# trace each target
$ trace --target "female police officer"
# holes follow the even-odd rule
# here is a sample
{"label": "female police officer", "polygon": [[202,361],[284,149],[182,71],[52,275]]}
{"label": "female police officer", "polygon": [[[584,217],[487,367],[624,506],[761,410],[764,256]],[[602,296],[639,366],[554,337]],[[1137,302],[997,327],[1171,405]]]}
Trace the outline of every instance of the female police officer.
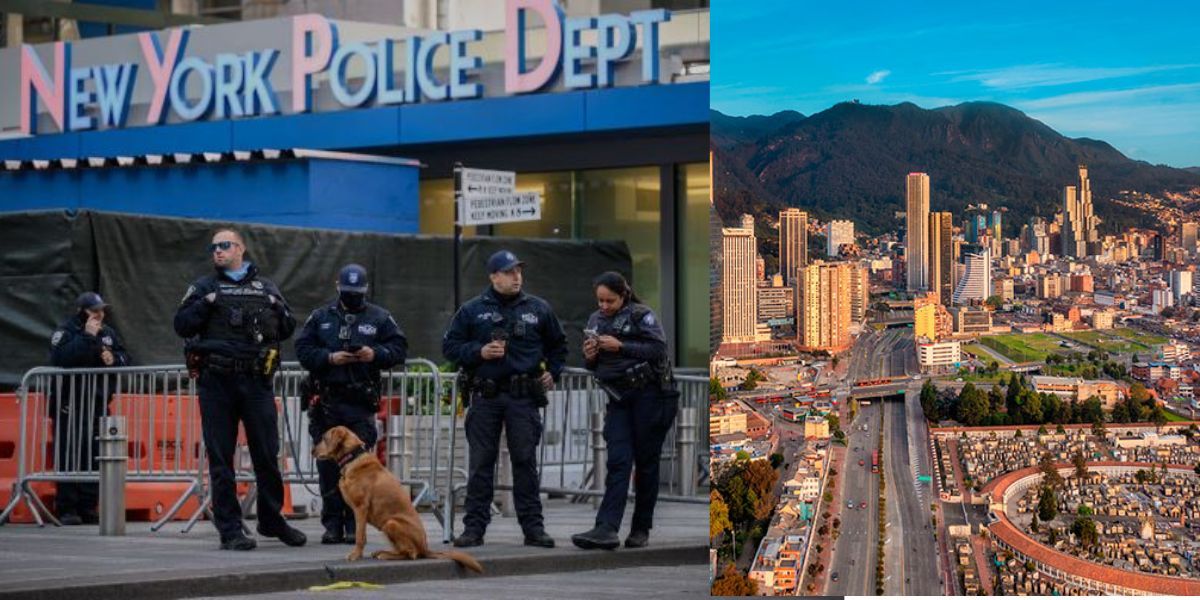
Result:
{"label": "female police officer", "polygon": [[664,332],[653,312],[639,300],[625,279],[617,272],[606,272],[595,279],[593,286],[599,308],[589,319],[583,351],[588,367],[609,397],[603,434],[608,448],[606,490],[592,530],[572,536],[573,543],[582,549],[614,549],[619,546],[618,532],[626,503],[631,472],[634,476],[636,498],[630,533],[625,542],[627,548],[642,547],[647,544],[659,487],[659,465],[662,445],[676,415],[678,395],[673,389]]}

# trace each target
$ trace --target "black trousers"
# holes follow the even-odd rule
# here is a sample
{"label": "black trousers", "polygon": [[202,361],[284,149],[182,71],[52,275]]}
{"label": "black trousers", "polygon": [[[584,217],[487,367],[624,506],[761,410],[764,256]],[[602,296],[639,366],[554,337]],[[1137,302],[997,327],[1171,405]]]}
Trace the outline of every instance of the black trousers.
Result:
{"label": "black trousers", "polygon": [[[55,423],[55,456],[57,472],[98,472],[99,422],[104,413],[104,397],[78,398],[73,402],[63,392],[52,402],[51,413]],[[56,486],[55,513],[60,516],[73,513],[81,516],[97,514],[98,501],[98,482],[58,482]],[[77,382],[77,390],[83,391],[83,382]]]}
{"label": "black trousers", "polygon": [[494,474],[499,451],[501,428],[505,429],[512,466],[514,503],[521,528],[528,536],[544,532],[536,459],[537,448],[542,434],[542,423],[540,413],[533,399],[502,393],[488,400],[477,395],[473,398],[465,418],[464,426],[469,448],[469,475],[465,505],[464,530],[483,534],[491,520],[491,504],[494,492]]}
{"label": "black trousers", "polygon": [[[309,432],[314,444],[318,443],[325,432],[334,427],[343,426],[349,429],[365,443],[368,452],[373,452],[378,436],[375,413],[360,404],[323,399],[309,409]],[[341,473],[338,464],[331,460],[319,460],[317,464],[320,489],[322,496],[321,522],[325,529],[332,532],[342,531],[349,535],[354,533],[356,523],[353,512],[344,501],[338,488]]]}
{"label": "black trousers", "polygon": [[283,483],[278,464],[279,438],[276,407],[270,380],[252,374],[219,372],[206,369],[199,378],[199,397],[203,434],[210,471],[210,488],[215,526],[224,541],[242,531],[242,512],[236,493],[234,456],[239,422],[243,424],[257,484],[257,512],[260,528],[266,531],[280,531],[287,525],[281,513],[283,498]]}
{"label": "black trousers", "polygon": [[631,530],[649,531],[653,524],[653,515],[659,491],[659,471],[662,448],[666,435],[675,419],[678,403],[676,394],[664,394],[654,387],[627,393],[620,401],[610,401],[607,406],[603,433],[607,448],[605,491],[596,519],[596,525],[606,524],[619,531],[627,501],[630,478],[632,473],[635,489],[635,501]]}

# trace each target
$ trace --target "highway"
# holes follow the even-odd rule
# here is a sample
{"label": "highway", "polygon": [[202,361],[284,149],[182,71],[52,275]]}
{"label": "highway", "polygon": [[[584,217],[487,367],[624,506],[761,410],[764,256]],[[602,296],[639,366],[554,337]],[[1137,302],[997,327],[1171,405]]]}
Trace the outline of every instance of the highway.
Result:
{"label": "highway", "polygon": [[886,548],[885,561],[885,594],[890,595],[940,595],[938,553],[932,529],[930,504],[934,495],[929,484],[916,482],[918,475],[930,475],[930,463],[927,434],[919,403],[919,393],[910,389],[905,402],[884,402],[884,465],[887,475],[888,516],[889,522],[888,535],[892,541]]}
{"label": "highway", "polygon": [[[880,413],[879,402],[863,406],[848,432],[848,450],[846,464],[839,471],[839,485],[842,489],[841,531],[829,569],[839,575],[838,582],[829,581],[825,591],[825,595],[856,596],[874,596],[874,584],[877,531],[876,525],[878,509],[878,476],[870,473],[871,450],[878,438]],[[844,505],[848,501],[854,501],[853,510]],[[868,431],[862,431],[861,424],[868,424]],[[860,510],[859,504],[865,501],[868,506]],[[858,465],[859,460],[865,461],[863,466]]]}

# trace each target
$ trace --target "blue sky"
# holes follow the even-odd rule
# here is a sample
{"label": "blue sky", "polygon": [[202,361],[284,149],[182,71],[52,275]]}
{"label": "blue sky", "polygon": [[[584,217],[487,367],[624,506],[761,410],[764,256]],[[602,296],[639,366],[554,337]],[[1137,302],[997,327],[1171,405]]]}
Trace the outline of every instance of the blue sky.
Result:
{"label": "blue sky", "polygon": [[1200,165],[1200,2],[1183,0],[1126,2],[1042,0],[1038,2],[882,2],[862,0],[827,2],[772,0],[714,0],[711,12],[712,66],[711,107],[730,115],[769,114],[790,108],[809,116],[843,100],[858,99],[864,103],[891,104],[909,101],[927,109],[981,99],[1011,105],[1070,137],[1089,137],[1107,141],[1131,158],[1179,167]]}

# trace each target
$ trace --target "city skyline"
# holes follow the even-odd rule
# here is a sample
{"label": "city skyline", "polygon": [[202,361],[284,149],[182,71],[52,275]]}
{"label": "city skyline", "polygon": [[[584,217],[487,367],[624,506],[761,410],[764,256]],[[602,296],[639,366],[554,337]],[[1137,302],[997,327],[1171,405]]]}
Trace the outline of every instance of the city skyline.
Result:
{"label": "city skyline", "polygon": [[[991,101],[1010,105],[1068,136],[1106,140],[1129,158],[1177,167],[1200,166],[1200,63],[1191,42],[1200,30],[1195,19],[1180,18],[1186,2],[1162,2],[1138,7],[1137,12],[1113,1],[1082,3],[1017,3],[998,13],[995,6],[934,2],[897,10],[886,4],[737,3],[727,0],[716,2],[712,49],[719,66],[712,83],[712,108],[735,117],[795,110],[808,116],[854,98],[873,105],[911,102],[928,109],[973,101]],[[1087,31],[1090,39],[1104,39],[1103,44],[1079,44],[1077,36],[1063,35],[1068,23],[1071,31]],[[786,55],[790,67],[780,71],[774,58]]]}

